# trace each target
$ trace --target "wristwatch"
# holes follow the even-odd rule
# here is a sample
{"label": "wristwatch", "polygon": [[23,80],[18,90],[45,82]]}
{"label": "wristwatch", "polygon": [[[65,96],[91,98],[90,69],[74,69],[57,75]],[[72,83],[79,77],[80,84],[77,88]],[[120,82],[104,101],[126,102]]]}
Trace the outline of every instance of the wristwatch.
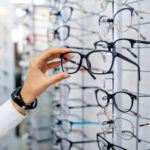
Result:
{"label": "wristwatch", "polygon": [[12,100],[18,105],[24,109],[29,110],[27,109],[32,109],[36,108],[37,104],[37,98],[30,104],[26,104],[22,98],[20,93],[22,88],[23,87],[19,87],[15,89],[15,90],[11,95]]}

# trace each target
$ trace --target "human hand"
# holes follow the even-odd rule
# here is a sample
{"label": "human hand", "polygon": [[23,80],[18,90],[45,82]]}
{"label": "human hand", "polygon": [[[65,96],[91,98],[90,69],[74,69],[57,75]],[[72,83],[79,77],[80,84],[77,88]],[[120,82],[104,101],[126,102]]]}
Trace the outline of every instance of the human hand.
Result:
{"label": "human hand", "polygon": [[[51,61],[55,59],[60,57],[60,54],[67,52],[71,51],[70,50],[65,48],[50,48],[52,49],[48,49],[42,52],[38,55],[32,58],[30,63],[29,66],[27,74],[25,79],[24,84],[21,91],[21,95],[25,103],[29,104],[33,102],[35,98],[42,94],[49,86],[53,84],[66,78],[70,77],[70,75],[69,74],[65,72],[61,72],[50,77],[45,74],[46,71],[52,68],[58,67],[61,63],[60,61],[52,62]],[[68,54],[68,58],[70,58],[73,56],[69,56]]]}

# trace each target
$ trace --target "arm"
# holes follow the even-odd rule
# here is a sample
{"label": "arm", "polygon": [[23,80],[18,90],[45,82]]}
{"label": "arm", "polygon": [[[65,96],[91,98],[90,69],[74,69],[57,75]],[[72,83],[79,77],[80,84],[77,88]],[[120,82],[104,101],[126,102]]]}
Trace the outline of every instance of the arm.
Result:
{"label": "arm", "polygon": [[[51,62],[55,59],[59,58],[62,53],[68,52],[71,50],[64,48],[51,48],[53,49],[48,49],[43,51],[38,55],[32,58],[29,65],[27,74],[21,91],[21,95],[25,103],[28,104],[33,103],[34,99],[41,95],[48,87],[57,82],[69,77],[71,75],[67,74],[69,73],[61,72],[52,76],[48,76],[45,74],[49,69],[57,67],[61,64],[60,61]],[[0,108],[0,120],[1,118],[0,125],[0,138],[16,126],[25,118],[25,113],[28,111],[18,106],[14,101],[10,100],[1,105]]]}

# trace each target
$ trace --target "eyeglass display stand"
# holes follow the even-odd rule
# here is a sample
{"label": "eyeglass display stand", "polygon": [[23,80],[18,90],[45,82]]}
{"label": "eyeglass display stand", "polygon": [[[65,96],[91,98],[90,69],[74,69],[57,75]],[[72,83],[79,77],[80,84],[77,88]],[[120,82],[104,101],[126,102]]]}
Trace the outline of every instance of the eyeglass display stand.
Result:
{"label": "eyeglass display stand", "polygon": [[[81,39],[80,38],[80,43],[84,48],[84,43],[82,39],[84,38],[82,34],[82,29],[84,29],[83,21],[82,19],[78,22],[80,25],[79,29],[81,29],[81,31],[79,35],[78,35]],[[78,81],[76,82],[82,85],[84,85],[84,79],[85,81],[84,73],[81,73],[81,81]],[[79,114],[80,118],[84,118],[85,116],[84,109],[82,109],[80,113],[79,111],[80,116]],[[82,89],[81,97],[83,105],[84,105],[85,95],[84,97],[84,92]],[[62,137],[70,138],[69,136],[64,134],[63,132],[62,135],[61,133]],[[62,45],[64,45],[67,43],[64,41],[60,41],[61,46]],[[67,103],[65,98],[64,100],[63,98],[62,103],[62,104],[66,104]],[[84,130],[84,125],[82,125],[80,129],[84,132],[85,128]],[[65,83],[70,82],[70,79],[67,79],[67,81],[61,81]],[[80,148],[84,150],[85,148],[84,149],[84,144],[80,144],[82,145],[79,147],[82,147]],[[72,138],[77,139],[78,136],[74,135],[73,137],[72,135]],[[80,136],[79,138],[84,141],[84,138],[81,134],[81,138]],[[82,1],[78,3],[82,4],[81,5],[81,7],[84,2],[85,1]],[[65,119],[66,117],[65,115],[64,117],[62,113],[62,119]],[[60,25],[64,25],[64,23],[60,21]],[[67,6],[67,4],[63,4],[62,3],[63,7]],[[82,17],[82,13],[80,14],[81,16],[79,17]],[[65,107],[62,109],[66,109]],[[62,35],[63,37],[63,32]],[[83,121],[85,120],[80,120]],[[76,46],[78,46],[77,44]]]}
{"label": "eyeglass display stand", "polygon": [[[122,73],[123,67],[122,61],[121,59],[116,61],[116,65],[114,65],[114,92],[119,91],[121,91],[123,88],[122,82],[123,78],[123,71]],[[120,137],[115,134],[114,135],[113,140],[111,140],[115,143],[113,144],[116,144],[120,146],[122,146],[122,141],[121,137]],[[114,29],[114,39],[118,39],[123,37],[122,33]],[[118,24],[118,28],[121,30],[123,22],[122,20],[123,18],[121,17],[124,17],[120,15],[118,19],[119,23]],[[121,6],[119,5],[115,5],[114,3],[114,12],[116,12],[121,9]],[[122,118],[122,113],[116,110],[115,113],[116,116],[120,118]],[[124,105],[122,103],[122,97],[120,96],[121,97],[117,97],[116,100],[118,99],[119,105],[120,106]],[[122,54],[122,50],[123,49],[119,48],[115,50],[118,50],[116,51]],[[120,123],[118,127],[121,132],[122,129],[122,123]],[[121,0],[117,0],[115,1],[119,4],[121,4]],[[136,150],[138,150],[138,145],[136,145]],[[122,45],[118,46],[121,47],[121,46]],[[120,44],[122,44],[121,42]]]}
{"label": "eyeglass display stand", "polygon": [[[120,70],[124,69],[122,67],[122,63],[120,62],[118,62],[114,68],[114,90],[116,90],[117,91],[122,89],[122,83],[119,81],[122,81],[122,71]],[[137,79],[137,99],[136,114],[137,112],[136,121],[136,137],[139,137],[139,117],[140,103],[139,99],[140,85],[138,78]],[[122,139],[116,136],[114,141],[117,141],[113,143],[116,143],[118,145],[123,145],[121,144]],[[137,61],[139,65],[140,63],[140,48],[138,43],[137,52],[138,50]],[[138,150],[139,150],[139,143],[138,138],[136,138],[135,149]],[[121,38],[123,36],[120,33],[120,32],[115,31],[116,35],[117,38]],[[140,17],[141,17],[139,13],[138,18],[138,31],[140,31]],[[141,1],[139,0],[137,2],[138,9],[142,8],[140,6]],[[121,117],[122,116],[120,112],[118,112],[116,113],[118,117]],[[122,26],[121,23],[122,23],[121,19],[122,19],[120,15],[120,24],[119,28],[123,27]],[[138,34],[137,39],[140,40],[140,32],[138,32]],[[118,0],[118,4],[119,2],[121,0]],[[120,51],[119,51],[120,53],[122,52]],[[120,128],[121,130],[121,125]],[[121,101],[120,102],[121,104]]]}
{"label": "eyeglass display stand", "polygon": [[[122,87],[122,82],[119,81],[122,81],[122,60],[120,59],[118,60],[116,60],[116,65],[114,65],[114,87],[113,92],[120,91],[121,91]],[[122,141],[121,137],[117,136],[115,136],[117,135],[113,133],[112,142],[116,144],[121,146],[122,145]],[[114,26],[112,32],[113,36],[113,42],[116,37],[118,39],[122,37],[121,33],[116,30],[115,30]],[[112,108],[113,113],[112,111],[113,115],[115,113],[116,116],[121,118],[122,116],[120,112],[113,108],[115,107],[112,105],[113,109]],[[113,7],[112,5],[113,9],[112,7],[113,11],[113,15],[114,15],[114,11],[115,12],[121,8],[117,5],[117,7],[114,3],[114,2],[112,3]],[[119,28],[122,28],[122,16],[119,16]],[[119,103],[121,103],[118,105],[122,106],[122,97],[120,96],[121,97],[117,97],[117,99],[120,99]],[[120,49],[113,49],[116,51],[120,53],[122,53],[122,50]],[[122,124],[119,124],[119,130],[121,130],[122,126]],[[119,3],[120,3],[121,0],[115,0]],[[113,131],[114,133],[114,130]]]}
{"label": "eyeglass display stand", "polygon": [[[115,63],[114,69],[113,80],[112,78],[113,92],[114,92],[122,90],[123,85],[122,84],[123,77],[122,77],[125,72],[123,72],[123,66],[121,61],[119,61]],[[81,74],[81,80],[74,80],[75,78],[74,79],[72,74],[72,78],[62,81],[62,83],[67,83],[71,82],[73,77],[73,82],[78,83],[80,83],[83,87],[88,81],[84,73],[78,73],[78,74],[74,75],[80,77],[77,75]],[[88,29],[88,24],[84,24],[82,19],[81,18],[81,23],[80,30],[81,28],[81,33],[82,34],[78,35],[82,39],[80,45],[81,43],[82,47],[87,46],[89,41],[88,40],[85,44],[82,28],[83,30],[86,26]],[[31,139],[28,139],[30,143],[29,142],[30,149],[29,146],[27,150],[36,150],[40,149],[37,146],[36,139],[34,139],[34,134]],[[115,134],[113,129],[112,139],[112,142],[117,145],[122,146],[123,144],[123,140]],[[82,118],[93,119],[92,112],[88,114],[87,113],[83,108],[80,112],[80,117]],[[116,39],[116,38],[120,38],[122,37],[122,33],[121,33],[114,28],[111,33],[112,37],[112,41]],[[113,3],[118,2],[122,0],[114,0],[116,1],[108,4],[113,6],[112,7],[112,12],[109,13],[113,15],[115,11],[120,9],[120,7]],[[95,129],[93,128],[89,131],[88,129],[88,132],[86,128],[83,124],[80,129],[85,133],[88,133],[89,138],[91,138],[91,137],[90,133],[94,132],[95,134]],[[112,106],[112,114],[114,114],[118,116],[118,117],[122,117],[123,114],[115,109],[113,105]],[[53,137],[51,137],[52,139],[48,139],[48,143],[49,142],[51,147],[49,147],[45,149],[43,150],[48,150],[48,148],[50,148],[50,150],[54,150],[56,145],[51,142],[52,141]],[[137,114],[136,123],[136,134],[138,138],[139,136],[139,127],[138,129],[139,122],[139,118]],[[33,16],[37,14],[34,12],[32,17],[33,20],[32,29],[34,35],[35,31],[35,27],[38,25],[34,22],[34,18]],[[67,102],[67,98],[62,99],[61,94],[63,94],[64,93],[60,93],[60,97],[58,98],[62,104],[66,104]],[[81,97],[83,104],[86,99],[86,96],[84,91],[85,90],[79,89],[82,90]],[[66,117],[63,110],[66,109],[64,105],[63,107],[60,114],[61,115],[60,119],[64,119]],[[59,26],[66,24],[64,23],[60,20],[58,24],[54,24],[51,26],[55,29],[58,25]],[[34,125],[30,124],[30,119],[27,128],[27,132],[31,133],[29,132],[32,130],[33,126]],[[82,150],[91,150],[90,147],[85,146],[85,144],[80,144]],[[137,139],[136,140],[136,145],[133,145],[133,148],[135,148],[135,150],[140,150],[139,147],[139,143]],[[60,131],[60,136],[65,137],[69,139],[70,137],[61,130]],[[139,114],[139,109],[140,107],[139,100],[137,100],[137,109],[136,113]],[[48,115],[52,115],[52,114],[56,115],[56,112],[51,112],[52,108],[49,108],[49,110]],[[139,94],[140,84],[139,86],[139,82],[137,79],[137,94]],[[140,64],[139,59],[140,61],[140,48],[136,48],[138,49],[138,63]],[[62,46],[66,44],[66,42],[64,41],[59,41],[58,44]],[[62,6],[68,6],[67,1],[64,5],[61,1],[60,8],[61,10]],[[55,97],[51,97],[47,96],[47,100],[54,100]],[[120,29],[122,26],[122,19],[123,19],[120,15]],[[84,6],[84,1],[76,0],[79,2]],[[141,1],[137,0],[138,6],[140,9],[140,5]],[[84,140],[86,140],[84,136],[80,137],[79,138],[79,139]],[[122,53],[121,49],[117,49],[117,52]],[[94,150],[98,150],[97,149],[96,143],[94,148],[92,147]],[[137,23],[139,24],[138,28],[140,31],[140,21]],[[77,140],[78,140],[78,136],[76,138],[76,136],[72,139]],[[35,43],[33,43],[33,51],[35,48]],[[89,0],[86,0],[85,3],[89,3]],[[51,7],[47,4],[48,9],[53,9],[48,7]],[[120,131],[122,127],[122,124],[120,124]],[[33,5],[33,0],[32,1],[31,7],[35,5]],[[73,5],[73,3],[69,3],[69,5]],[[48,24],[52,24],[49,20]],[[46,106],[45,104],[45,107],[51,107],[52,105],[50,106]],[[52,42],[53,43],[47,43],[51,45],[54,43]],[[30,118],[32,119],[35,117],[33,116]],[[99,84],[97,81],[96,85],[98,85]],[[71,0],[67,0],[71,2],[73,1]],[[62,148],[56,148],[60,150]],[[69,44],[72,45],[71,41]],[[54,93],[56,92],[54,88]],[[62,31],[62,35],[63,37],[63,33]],[[84,49],[82,52],[84,53]],[[76,93],[73,95],[77,95]],[[121,102],[120,100],[120,104],[121,106]],[[44,118],[48,119],[48,117]],[[57,0],[53,1],[56,2],[56,1]],[[92,10],[95,11],[95,9]],[[96,137],[97,136],[93,137],[96,138]],[[69,21],[68,24],[70,23]]]}
{"label": "eyeglass display stand", "polygon": [[[81,76],[82,79],[81,79],[81,85],[83,85],[84,86],[85,85],[85,74],[83,72]],[[82,118],[85,118],[86,115],[83,108],[81,113]],[[82,96],[81,96],[82,100],[85,100],[85,96],[84,96],[84,90],[82,90]],[[84,22],[81,20],[81,30],[84,29]],[[85,45],[84,45],[84,41],[83,40],[81,40],[81,44],[84,47]],[[84,125],[81,127],[82,128],[82,131],[85,131]],[[83,39],[84,37],[83,37],[83,34],[82,31],[81,31],[81,37],[82,37],[82,39]],[[82,144],[82,148],[84,150],[85,148],[84,144]],[[84,5],[84,0],[81,2],[81,5]],[[84,137],[82,137],[82,139],[84,141]],[[81,16],[84,17],[82,16],[83,14],[81,13]],[[84,102],[83,102],[83,105],[84,105]],[[84,121],[84,120],[81,120]],[[84,50],[83,50],[84,51]],[[83,53],[84,53],[84,52]]]}
{"label": "eyeglass display stand", "polygon": [[[136,149],[139,150],[139,144],[138,140],[139,136],[139,126],[138,128],[139,122],[139,114],[140,104],[139,99],[140,85],[138,78],[137,81],[137,111],[136,126],[137,126],[136,131],[136,135],[138,138],[136,140]],[[140,47],[139,43],[137,48],[138,54],[138,59],[137,57],[138,61],[137,59],[139,66],[140,64],[140,49],[139,45]],[[138,20],[138,31],[140,31],[140,15],[139,13]],[[140,6],[140,0],[137,1],[138,5],[138,8],[142,8]],[[138,37],[137,37],[139,41],[140,37],[140,33],[138,33]]]}

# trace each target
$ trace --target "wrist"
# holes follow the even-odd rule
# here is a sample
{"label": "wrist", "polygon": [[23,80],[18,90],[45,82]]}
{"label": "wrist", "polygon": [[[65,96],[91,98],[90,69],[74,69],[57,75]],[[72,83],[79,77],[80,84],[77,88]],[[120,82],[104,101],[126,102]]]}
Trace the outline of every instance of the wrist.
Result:
{"label": "wrist", "polygon": [[[21,107],[21,108],[26,110],[27,108],[27,110],[30,109],[34,109],[37,105],[37,99],[35,99],[31,101],[29,101],[29,98],[27,102],[26,100],[22,98],[21,92],[22,88],[20,87],[16,88],[15,90],[11,95],[12,100],[20,107]],[[24,98],[28,98],[30,97],[24,96]]]}
{"label": "wrist", "polygon": [[27,111],[27,110],[24,109],[18,105],[12,100],[11,101],[11,102],[13,106],[17,111],[23,115],[26,115]]}
{"label": "wrist", "polygon": [[22,87],[20,94],[24,102],[24,103],[29,104],[31,104],[34,100],[35,98],[32,96],[31,96],[29,92],[28,92],[23,88]]}

